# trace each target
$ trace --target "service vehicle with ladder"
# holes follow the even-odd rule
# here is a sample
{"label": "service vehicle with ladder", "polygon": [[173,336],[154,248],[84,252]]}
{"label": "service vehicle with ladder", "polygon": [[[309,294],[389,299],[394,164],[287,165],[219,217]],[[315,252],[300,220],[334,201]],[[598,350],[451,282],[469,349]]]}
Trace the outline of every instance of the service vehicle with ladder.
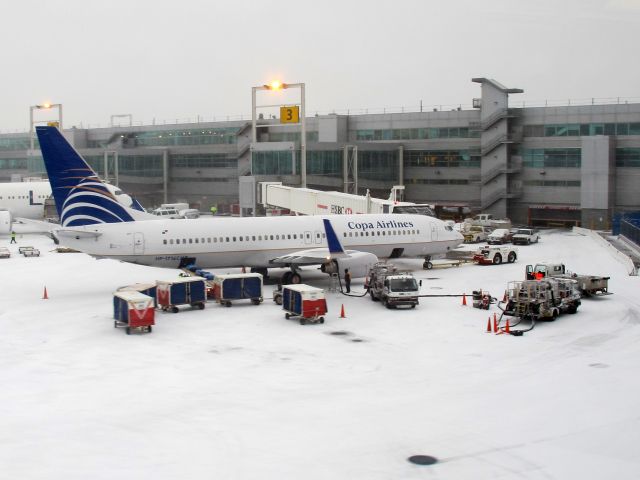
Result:
{"label": "service vehicle with ladder", "polygon": [[508,284],[507,301],[503,309],[503,315],[511,316],[535,321],[543,319],[554,320],[562,313],[575,314],[581,303],[577,283],[574,279],[557,277],[538,280],[513,281]]}

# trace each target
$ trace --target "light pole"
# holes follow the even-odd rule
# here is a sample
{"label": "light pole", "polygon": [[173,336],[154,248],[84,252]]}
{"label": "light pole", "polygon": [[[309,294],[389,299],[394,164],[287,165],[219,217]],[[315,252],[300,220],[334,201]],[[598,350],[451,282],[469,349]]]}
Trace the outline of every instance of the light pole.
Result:
{"label": "light pole", "polygon": [[58,120],[55,122],[48,121],[51,126],[56,126],[61,130],[63,129],[63,125],[62,121],[63,117],[62,108],[62,104],[57,104],[46,103],[38,105],[30,106],[30,150],[34,150],[34,127],[35,123],[43,123],[41,122],[34,122],[34,110],[48,110],[52,108],[57,108],[58,114]]}
{"label": "light pole", "polygon": [[[301,187],[305,188],[307,183],[306,174],[306,126],[305,103],[305,83],[284,83],[276,80],[268,84],[256,87],[252,87],[252,141],[254,144],[258,142],[257,135],[257,128],[267,127],[270,125],[257,125],[257,116],[256,112],[257,108],[280,107],[281,115],[280,119],[282,126],[295,126],[295,124],[300,123],[301,129],[300,147],[301,165],[300,173],[301,177]],[[278,91],[297,87],[300,91],[300,112],[297,111],[298,106],[289,107],[279,104],[258,106],[256,102],[256,91]],[[283,113],[287,114],[285,119]]]}

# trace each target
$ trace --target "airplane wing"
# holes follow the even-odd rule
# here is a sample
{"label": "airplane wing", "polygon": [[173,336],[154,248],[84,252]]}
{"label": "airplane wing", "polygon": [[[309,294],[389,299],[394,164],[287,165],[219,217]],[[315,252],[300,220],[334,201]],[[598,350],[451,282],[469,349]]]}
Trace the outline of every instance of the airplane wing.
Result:
{"label": "airplane wing", "polygon": [[[269,261],[270,266],[277,267],[287,267],[293,265],[300,266],[324,264],[329,262],[335,258],[332,254],[329,248],[318,248],[303,250],[274,258]],[[348,258],[355,254],[362,253],[356,250],[351,250],[345,251],[343,249],[339,258]]]}
{"label": "airplane wing", "polygon": [[14,228],[17,233],[49,233],[60,226],[59,224],[40,220],[31,219],[16,217],[14,220]]}
{"label": "airplane wing", "polygon": [[102,234],[101,232],[84,230],[66,229],[58,229],[53,232],[56,236],[63,237],[71,237],[78,238],[76,237],[89,238],[95,238],[101,236]]}
{"label": "airplane wing", "polygon": [[328,247],[321,247],[299,251],[284,255],[270,260],[270,265],[274,266],[285,267],[294,265],[299,266],[325,264],[338,259],[354,259],[364,253],[356,250],[344,250],[344,249],[328,219],[323,219]]}

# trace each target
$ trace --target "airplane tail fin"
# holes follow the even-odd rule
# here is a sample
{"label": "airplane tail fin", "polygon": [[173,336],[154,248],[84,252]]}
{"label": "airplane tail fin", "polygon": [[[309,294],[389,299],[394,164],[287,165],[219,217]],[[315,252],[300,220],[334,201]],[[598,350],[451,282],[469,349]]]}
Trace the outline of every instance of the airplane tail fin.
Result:
{"label": "airplane tail fin", "polygon": [[157,217],[145,212],[137,201],[133,200],[131,206],[123,205],[92,169],[67,141],[56,127],[42,126],[37,126],[36,131],[55,202],[62,226],[77,226],[104,223],[111,223],[128,222],[138,220],[146,220]]}
{"label": "airplane tail fin", "polygon": [[335,232],[331,223],[329,219],[323,219],[324,226],[331,259],[348,257],[349,256],[345,251]]}

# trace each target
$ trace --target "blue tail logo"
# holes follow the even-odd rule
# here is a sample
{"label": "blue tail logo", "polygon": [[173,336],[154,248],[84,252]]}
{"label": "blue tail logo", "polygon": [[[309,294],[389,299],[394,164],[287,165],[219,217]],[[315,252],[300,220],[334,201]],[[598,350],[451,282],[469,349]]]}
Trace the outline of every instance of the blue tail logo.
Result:
{"label": "blue tail logo", "polygon": [[77,226],[104,223],[133,222],[140,213],[121,204],[92,169],[67,141],[56,127],[38,126],[36,131],[55,202],[62,226]]}
{"label": "blue tail logo", "polygon": [[327,240],[330,256],[332,258],[339,258],[343,257],[348,256],[345,251],[335,232],[331,223],[328,219],[323,219],[323,222]]}

